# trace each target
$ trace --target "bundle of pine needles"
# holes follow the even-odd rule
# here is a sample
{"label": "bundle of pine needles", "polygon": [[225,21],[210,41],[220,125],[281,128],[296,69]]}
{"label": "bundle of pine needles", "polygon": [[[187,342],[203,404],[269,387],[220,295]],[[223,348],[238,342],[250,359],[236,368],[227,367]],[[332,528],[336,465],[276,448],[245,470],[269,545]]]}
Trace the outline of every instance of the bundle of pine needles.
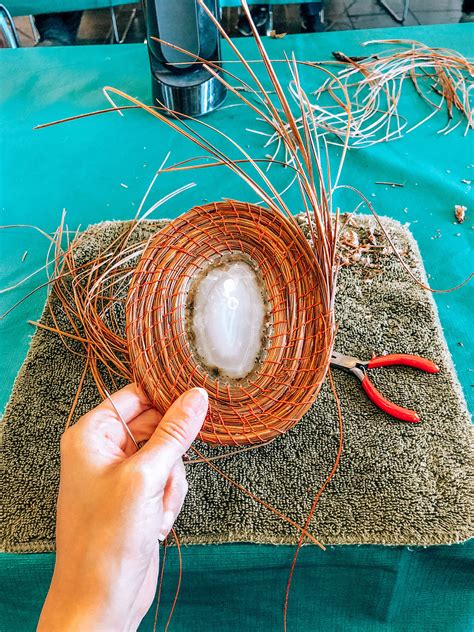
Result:
{"label": "bundle of pine needles", "polygon": [[[314,98],[307,105],[312,114],[298,117],[295,122],[299,129],[308,124],[315,126],[323,136],[328,134],[330,143],[346,145],[346,137],[348,133],[350,147],[360,148],[397,139],[411,132],[432,118],[444,112],[447,120],[438,133],[447,135],[463,125],[465,136],[474,126],[473,98],[472,94],[474,83],[474,63],[456,51],[440,48],[434,48],[413,40],[373,40],[365,42],[363,46],[397,46],[366,56],[350,56],[340,52],[333,52],[336,61],[320,62],[299,62],[306,66],[341,68],[334,77],[329,77],[312,93]],[[413,120],[412,109],[404,111],[404,97],[414,91],[425,104],[426,113],[418,120]],[[266,147],[279,143],[281,137],[274,131],[267,135]],[[290,85],[290,92],[297,103],[300,99],[300,88],[293,81]],[[347,95],[350,100],[350,110],[347,106]],[[291,160],[291,155],[287,155],[285,160]],[[410,98],[406,103],[413,104]],[[289,125],[286,131],[291,132]]]}

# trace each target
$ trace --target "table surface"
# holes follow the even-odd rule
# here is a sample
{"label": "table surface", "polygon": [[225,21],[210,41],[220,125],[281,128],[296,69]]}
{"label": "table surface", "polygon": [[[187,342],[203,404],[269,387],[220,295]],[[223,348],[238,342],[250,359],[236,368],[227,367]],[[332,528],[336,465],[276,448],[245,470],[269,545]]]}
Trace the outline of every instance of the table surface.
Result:
{"label": "table surface", "polygon": [[[125,219],[133,216],[154,173],[170,149],[173,163],[200,153],[194,146],[143,112],[112,113],[33,132],[34,125],[107,106],[100,88],[109,84],[147,101],[150,89],[146,48],[141,45],[6,50],[0,52],[0,80],[2,84],[0,178],[0,224],[32,224],[53,232],[65,207],[70,229],[107,219]],[[470,544],[421,550],[401,547],[337,547],[324,554],[307,546],[301,556],[290,606],[290,630],[468,630],[473,604],[468,568],[473,549]],[[359,188],[375,205],[377,212],[408,223],[417,240],[433,287],[444,288],[456,285],[471,272],[474,248],[472,189],[461,180],[474,180],[474,156],[472,138],[464,138],[460,127],[447,137],[436,133],[446,123],[442,113],[402,140],[349,153],[341,180]],[[281,623],[281,603],[293,548],[250,545],[191,547],[185,551],[185,584],[173,628],[179,631],[202,625],[202,630],[255,629],[275,630]],[[360,43],[368,39],[405,37],[470,53],[474,31],[471,24],[293,36],[266,42],[272,57],[282,58],[283,50],[301,59],[326,59],[334,49],[358,55]],[[1,555],[0,573],[4,603],[2,630],[32,630],[50,576],[53,555]],[[255,196],[237,179],[220,169],[160,176],[149,203],[191,180],[198,185],[162,207],[155,217],[174,217],[197,203],[231,197],[255,201]],[[473,283],[457,291],[435,296],[445,334],[468,404],[474,404],[471,312]],[[0,356],[0,410],[7,400],[16,374],[24,358],[33,331],[26,320],[39,318],[46,295],[41,290],[0,322],[2,352]],[[15,284],[43,264],[48,242],[33,229],[0,230],[0,275],[3,287]],[[204,120],[234,135],[251,153],[263,151],[260,137],[245,130],[257,126],[253,115],[240,106],[215,112]],[[44,280],[40,274],[11,292],[0,295],[0,314]],[[470,209],[464,225],[454,224],[453,204],[464,204]],[[336,199],[343,211],[352,210],[357,200],[346,193]],[[248,58],[256,58],[252,41],[237,41]],[[410,94],[414,115],[428,113],[416,97]],[[287,175],[284,169],[273,172],[278,188],[283,188]],[[171,599],[174,571],[171,565],[165,604]],[[404,188],[377,186],[376,181],[404,182]],[[297,213],[300,209],[295,190],[287,197]],[[289,73],[279,65],[283,84]],[[229,96],[226,105],[237,102]]]}
{"label": "table surface", "polygon": [[133,0],[103,0],[5,0],[4,4],[12,16],[34,15],[48,13],[84,10],[99,9],[134,3]]}

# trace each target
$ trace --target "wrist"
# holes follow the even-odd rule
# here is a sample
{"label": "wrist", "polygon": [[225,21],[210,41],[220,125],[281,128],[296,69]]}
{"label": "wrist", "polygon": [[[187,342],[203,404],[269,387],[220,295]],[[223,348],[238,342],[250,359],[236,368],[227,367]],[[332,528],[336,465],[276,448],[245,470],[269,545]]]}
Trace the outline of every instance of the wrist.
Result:
{"label": "wrist", "polygon": [[55,570],[49,591],[42,610],[38,625],[38,632],[82,632],[86,630],[90,632],[115,632],[119,630],[128,630],[127,619],[123,612],[117,613],[110,601],[110,597],[93,576],[89,576],[87,586],[76,584],[72,577],[64,576]]}

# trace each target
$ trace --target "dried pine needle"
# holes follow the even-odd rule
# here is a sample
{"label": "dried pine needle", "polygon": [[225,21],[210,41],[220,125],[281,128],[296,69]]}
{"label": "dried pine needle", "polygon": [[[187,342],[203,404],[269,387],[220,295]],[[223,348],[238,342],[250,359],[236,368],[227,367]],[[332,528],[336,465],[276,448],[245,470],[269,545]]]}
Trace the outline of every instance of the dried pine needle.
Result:
{"label": "dried pine needle", "polygon": [[[457,52],[440,48],[433,48],[415,40],[373,40],[362,45],[397,46],[370,56],[349,56],[339,52],[333,54],[337,62],[323,62],[326,66],[337,64],[343,67],[334,78],[329,78],[313,92],[315,99],[311,102],[314,124],[325,135],[331,136],[331,143],[342,144],[342,139],[349,130],[350,146],[361,148],[396,139],[414,130],[437,114],[444,112],[448,122],[438,133],[447,134],[464,124],[465,133],[474,128],[473,107],[474,63]],[[431,111],[416,122],[411,111],[402,114],[402,98],[407,91],[415,92]],[[289,88],[296,102],[299,98],[297,89],[292,82]],[[351,115],[349,120],[345,97],[346,93],[350,95]],[[267,144],[275,142],[276,138],[273,134]],[[304,124],[300,117],[295,123],[299,126]],[[344,95],[340,90],[344,85]],[[314,65],[320,67],[321,61]]]}

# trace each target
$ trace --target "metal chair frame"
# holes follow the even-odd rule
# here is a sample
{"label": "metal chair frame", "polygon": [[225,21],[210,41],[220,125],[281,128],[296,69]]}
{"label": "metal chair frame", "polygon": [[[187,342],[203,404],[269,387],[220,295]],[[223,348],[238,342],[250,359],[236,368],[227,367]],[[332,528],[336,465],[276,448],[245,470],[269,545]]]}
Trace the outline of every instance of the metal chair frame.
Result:
{"label": "metal chair frame", "polygon": [[403,25],[408,15],[409,7],[409,0],[404,0],[403,11],[401,15],[397,14],[393,8],[384,0],[377,0],[377,4],[378,4],[397,22]]}
{"label": "metal chair frame", "polygon": [[137,8],[135,6],[133,9],[123,31],[122,35],[120,37],[117,21],[117,16],[115,11],[115,7],[110,7],[111,17],[111,27],[107,35],[106,40],[108,40],[112,43],[123,44],[127,36],[137,12]]}
{"label": "metal chair frame", "polygon": [[18,48],[20,45],[20,40],[12,17],[10,13],[6,7],[2,4],[0,4],[0,31],[5,39],[10,48]]}

